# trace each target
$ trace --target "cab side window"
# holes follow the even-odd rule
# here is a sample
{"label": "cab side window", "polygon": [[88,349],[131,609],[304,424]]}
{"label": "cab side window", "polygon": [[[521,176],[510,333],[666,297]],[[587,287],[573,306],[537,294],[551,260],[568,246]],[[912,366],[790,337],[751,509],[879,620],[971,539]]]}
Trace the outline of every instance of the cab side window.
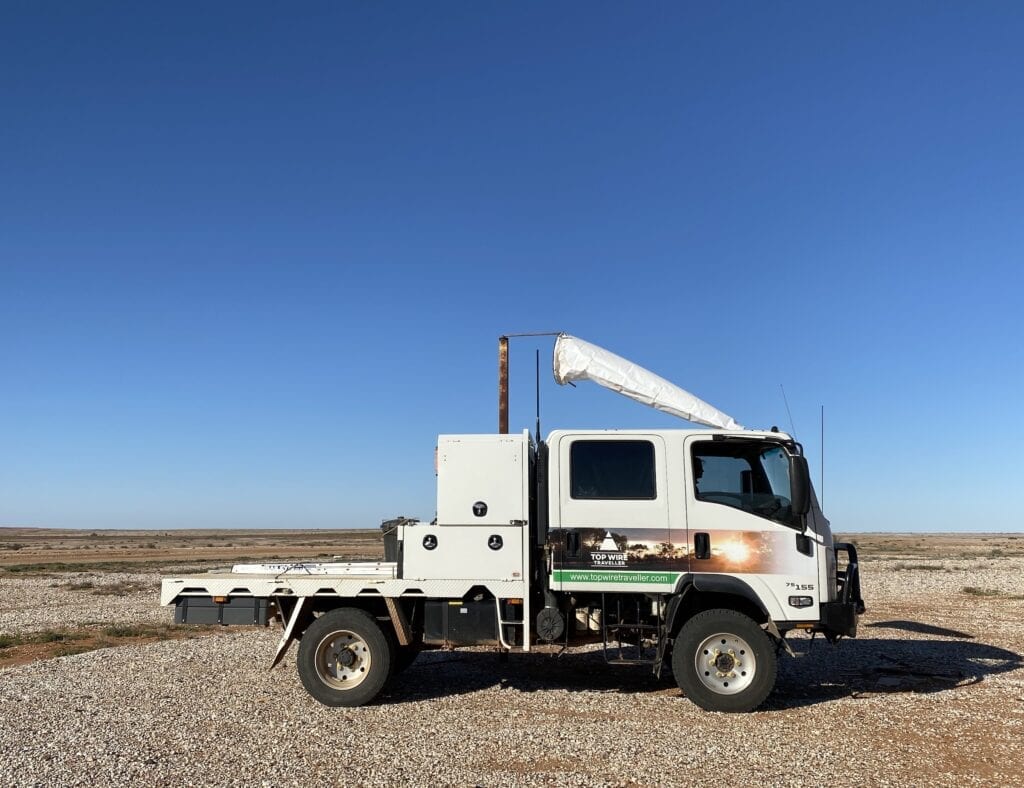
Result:
{"label": "cab side window", "polygon": [[800,526],[800,517],[793,512],[790,499],[791,491],[788,456],[780,446],[768,444],[762,441],[701,441],[693,444],[692,457],[694,492],[697,500],[727,506],[794,527]]}
{"label": "cab side window", "polygon": [[641,440],[577,440],[570,447],[570,494],[572,499],[637,500],[654,500],[657,496],[655,470],[655,450],[652,442]]}

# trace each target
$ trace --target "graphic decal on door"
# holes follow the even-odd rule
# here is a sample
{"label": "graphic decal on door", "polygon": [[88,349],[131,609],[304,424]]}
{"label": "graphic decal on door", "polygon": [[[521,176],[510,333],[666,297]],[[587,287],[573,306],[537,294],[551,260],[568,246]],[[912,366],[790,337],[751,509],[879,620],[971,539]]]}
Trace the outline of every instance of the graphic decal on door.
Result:
{"label": "graphic decal on door", "polygon": [[591,551],[592,566],[596,568],[621,568],[626,566],[627,560],[627,554],[608,530],[605,537],[597,547]]}
{"label": "graphic decal on door", "polygon": [[548,543],[553,552],[555,568],[622,571],[666,570],[685,571],[688,564],[691,572],[729,573],[796,574],[807,570],[808,562],[815,560],[796,551],[794,533],[777,531],[745,531],[723,530],[709,531],[710,557],[698,559],[693,553],[693,546],[684,540],[674,541],[668,529],[622,528],[570,528],[550,530]]}

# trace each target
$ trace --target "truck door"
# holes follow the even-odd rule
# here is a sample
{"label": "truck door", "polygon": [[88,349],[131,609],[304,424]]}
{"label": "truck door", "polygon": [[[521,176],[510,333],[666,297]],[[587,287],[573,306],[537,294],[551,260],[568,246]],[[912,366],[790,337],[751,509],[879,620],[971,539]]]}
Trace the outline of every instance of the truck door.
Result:
{"label": "truck door", "polygon": [[797,620],[816,617],[818,584],[816,551],[819,545],[801,532],[802,518],[792,509],[788,450],[780,443],[758,438],[714,438],[706,434],[686,438],[685,445],[691,472],[686,491],[687,520],[692,548],[690,568],[696,580],[702,575],[729,575],[754,590],[774,618]]}
{"label": "truck door", "polygon": [[552,448],[558,460],[556,495],[551,503],[553,558],[552,587],[564,591],[635,591],[656,593],[673,590],[679,575],[686,570],[686,547],[685,528],[673,531],[670,521],[670,482],[668,478],[665,442],[660,435],[635,433],[560,434]]}

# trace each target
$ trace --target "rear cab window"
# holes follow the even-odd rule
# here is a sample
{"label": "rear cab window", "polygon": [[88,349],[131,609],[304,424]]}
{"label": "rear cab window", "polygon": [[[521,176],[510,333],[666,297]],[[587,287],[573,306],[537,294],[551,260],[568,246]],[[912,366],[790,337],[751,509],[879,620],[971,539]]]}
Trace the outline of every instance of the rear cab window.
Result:
{"label": "rear cab window", "polygon": [[580,440],[573,443],[570,450],[570,498],[577,500],[654,500],[657,496],[654,444],[646,440]]}

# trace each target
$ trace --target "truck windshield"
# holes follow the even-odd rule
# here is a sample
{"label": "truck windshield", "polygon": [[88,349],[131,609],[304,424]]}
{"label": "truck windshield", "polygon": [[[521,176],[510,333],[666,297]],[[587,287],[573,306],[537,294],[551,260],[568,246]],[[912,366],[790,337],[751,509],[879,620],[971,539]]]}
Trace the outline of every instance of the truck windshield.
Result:
{"label": "truck windshield", "polygon": [[697,500],[730,506],[793,527],[800,527],[799,517],[792,510],[789,458],[784,448],[776,444],[767,444],[763,441],[702,441],[694,444],[692,451],[695,492]]}

